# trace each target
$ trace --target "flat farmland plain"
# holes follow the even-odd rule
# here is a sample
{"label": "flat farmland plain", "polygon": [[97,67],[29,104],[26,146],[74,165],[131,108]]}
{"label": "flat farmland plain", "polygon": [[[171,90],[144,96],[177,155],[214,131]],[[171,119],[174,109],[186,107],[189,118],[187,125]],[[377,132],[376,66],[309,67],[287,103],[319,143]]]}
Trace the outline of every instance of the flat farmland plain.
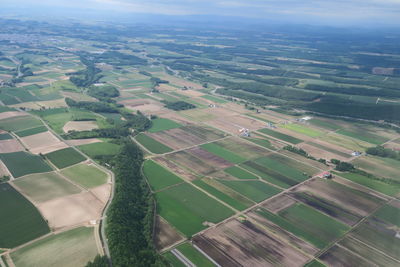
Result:
{"label": "flat farmland plain", "polygon": [[15,178],[29,174],[37,173],[46,172],[52,171],[51,167],[39,156],[30,154],[22,151],[20,152],[8,153],[4,154],[0,154],[0,158],[7,167],[8,169]]}
{"label": "flat farmland plain", "polygon": [[21,192],[26,195],[31,199],[36,202],[42,202],[67,195],[74,194],[81,192],[81,190],[77,187],[61,177],[57,173],[51,172],[48,173],[34,174],[22,177],[12,182],[16,185]]}
{"label": "flat farmland plain", "polygon": [[7,183],[0,184],[0,210],[1,208],[0,225],[0,247],[5,248],[12,248],[39,237],[48,233],[49,231],[49,227],[36,208],[23,196]]}
{"label": "flat farmland plain", "polygon": [[15,265],[19,267],[38,266],[63,266],[67,267],[82,266],[94,259],[98,252],[94,235],[94,228],[88,227],[81,227],[58,234],[52,235],[20,249],[12,253],[11,257]]}
{"label": "flat farmland plain", "polygon": [[259,227],[249,221],[240,222],[239,220],[233,219],[215,228],[211,228],[204,233],[195,237],[193,240],[194,243],[209,255],[219,264],[223,266],[301,266],[307,262],[310,258],[274,236],[269,234]]}
{"label": "flat farmland plain", "polygon": [[234,214],[233,211],[209,197],[204,193],[196,189],[192,186],[186,183],[184,183],[159,192],[155,194],[158,208],[157,209],[160,216],[161,216],[182,233],[187,236],[190,236],[206,228],[209,223],[216,223]]}

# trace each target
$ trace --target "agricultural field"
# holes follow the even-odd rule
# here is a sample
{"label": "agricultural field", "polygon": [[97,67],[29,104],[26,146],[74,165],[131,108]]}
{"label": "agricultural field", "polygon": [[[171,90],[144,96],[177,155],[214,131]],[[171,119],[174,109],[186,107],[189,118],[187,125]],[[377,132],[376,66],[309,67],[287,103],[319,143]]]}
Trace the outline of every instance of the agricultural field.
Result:
{"label": "agricultural field", "polygon": [[93,260],[95,256],[99,253],[97,247],[94,235],[94,228],[90,227],[81,227],[58,234],[52,235],[41,240],[35,242],[16,251],[10,254],[15,265],[23,267],[34,266],[83,266],[89,261]]}
{"label": "agricultural field", "polygon": [[160,216],[166,220],[178,230],[186,236],[190,236],[206,228],[210,224],[216,223],[234,214],[233,211],[208,196],[187,183],[182,184],[178,185],[156,193],[155,195],[158,207],[157,209]]}
{"label": "agricultural field", "polygon": [[159,118],[152,120],[152,126],[149,130],[149,132],[154,133],[166,130],[168,130],[181,127],[182,125],[169,119],[162,118]]}
{"label": "agricultural field", "polygon": [[32,204],[10,185],[6,183],[2,183],[0,186],[0,205],[2,213],[0,217],[0,227],[3,231],[0,231],[0,248],[12,248],[49,233],[49,228],[46,222],[33,204]]}
{"label": "agricultural field", "polygon": [[153,190],[156,191],[182,182],[184,181],[173,173],[151,160],[147,160],[143,165],[143,172],[146,177],[148,182]]}
{"label": "agricultural field", "polygon": [[302,142],[303,142],[303,140],[290,136],[286,134],[281,133],[267,128],[265,128],[260,130],[259,131],[259,132],[283,141],[293,144],[298,144]]}
{"label": "agricultural field", "polygon": [[152,153],[159,154],[163,154],[169,152],[173,151],[172,150],[171,148],[161,143],[145,134],[141,133],[135,137],[135,140],[143,146],[149,151]]}
{"label": "agricultural field", "polygon": [[[126,141],[131,141],[143,150],[142,181],[155,201],[155,217],[148,205],[140,206],[143,225],[154,218],[154,228],[139,229],[149,243],[152,229],[155,250],[149,245],[140,257],[152,256],[156,251],[174,266],[186,266],[176,255],[182,255],[195,266],[213,266],[211,259],[221,266],[398,266],[400,262],[399,224],[400,164],[397,159],[366,155],[366,149],[380,145],[398,152],[400,147],[399,122],[399,56],[393,47],[400,41],[398,35],[375,33],[373,43],[365,31],[358,39],[331,38],[330,30],[287,32],[282,28],[275,32],[273,25],[261,34],[250,31],[231,31],[212,27],[203,32],[188,26],[163,28],[143,25],[134,29],[118,24],[118,36],[108,40],[116,25],[105,24],[99,28],[86,25],[75,35],[76,25],[56,27],[50,23],[35,22],[35,27],[22,20],[12,27],[17,21],[0,20],[0,211],[0,253],[10,266],[40,266],[84,266],[98,254],[103,255],[108,236],[103,237],[98,225],[107,225],[105,207],[115,189],[112,172],[119,164],[114,160]],[[349,172],[336,171],[332,158],[351,163],[357,168]],[[319,178],[324,171],[332,172],[333,178]],[[119,254],[112,251],[113,244],[109,244],[113,261]],[[121,222],[142,225],[124,218]],[[355,151],[363,152],[360,156],[352,156]],[[193,105],[179,105],[179,100]],[[319,42],[309,41],[317,35]],[[27,38],[30,30],[35,38]]]}
{"label": "agricultural field", "polygon": [[59,172],[69,179],[73,181],[86,188],[92,188],[106,183],[108,179],[108,175],[103,171],[98,168],[92,164],[81,163],[64,169]]}
{"label": "agricultural field", "polygon": [[6,166],[13,176],[15,178],[23,176],[29,174],[37,173],[46,172],[52,171],[52,169],[40,156],[34,155],[22,151],[18,152],[10,153],[0,154],[0,158]]}
{"label": "agricultural field", "polygon": [[12,182],[18,189],[21,192],[35,202],[38,203],[64,196],[81,192],[80,189],[61,177],[57,173],[51,172],[46,173],[27,175]]}
{"label": "agricultural field", "polygon": [[45,155],[46,158],[59,169],[62,169],[69,166],[74,165],[87,159],[74,149],[72,148],[66,148],[64,149],[58,150]]}

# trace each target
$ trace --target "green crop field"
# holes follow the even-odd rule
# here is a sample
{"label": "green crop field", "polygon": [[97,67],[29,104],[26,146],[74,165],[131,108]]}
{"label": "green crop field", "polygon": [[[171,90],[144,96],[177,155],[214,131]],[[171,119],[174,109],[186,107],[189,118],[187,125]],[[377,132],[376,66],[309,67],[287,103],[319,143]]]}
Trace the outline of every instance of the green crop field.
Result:
{"label": "green crop field", "polygon": [[283,126],[282,127],[299,133],[312,137],[318,137],[322,135],[324,133],[320,131],[303,125],[292,123],[291,123]]}
{"label": "green crop field", "polygon": [[225,193],[213,186],[207,183],[202,180],[194,180],[193,183],[209,193],[227,204],[232,207],[238,210],[243,210],[251,206],[253,203],[249,201],[245,201],[245,199],[236,199]]}
{"label": "green crop field", "polygon": [[240,163],[246,161],[246,159],[214,143],[210,143],[202,145],[200,147],[205,150],[228,161],[235,164]]}
{"label": "green crop field", "polygon": [[136,141],[138,142],[151,152],[157,154],[161,154],[165,153],[173,151],[172,150],[172,149],[165,145],[146,135],[142,133],[139,133],[135,138]]}
{"label": "green crop field", "polygon": [[319,248],[323,248],[335,239],[343,235],[349,228],[349,227],[303,204],[297,203],[281,211],[276,215],[265,210],[256,212],[288,231],[298,236]]}
{"label": "green crop field", "polygon": [[310,122],[310,123],[316,126],[330,130],[337,130],[343,127],[331,121],[327,121],[319,119],[312,119],[308,121]]}
{"label": "green crop field", "polygon": [[367,142],[372,144],[379,145],[389,140],[388,138],[382,137],[369,132],[362,129],[356,130],[351,130],[341,129],[336,133],[340,134],[353,138]]}
{"label": "green crop field", "polygon": [[31,116],[18,116],[20,117],[16,117],[0,120],[0,129],[2,129],[8,131],[13,131],[13,132],[35,127],[38,127],[43,125],[41,121]]}
{"label": "green crop field", "polygon": [[20,267],[41,266],[61,266],[66,267],[85,266],[87,262],[93,260],[98,253],[94,233],[94,228],[90,227],[80,227],[69,231],[54,235],[45,238],[11,253],[11,257],[16,266]]}
{"label": "green crop field", "polygon": [[46,126],[42,125],[44,126],[40,126],[24,130],[16,132],[14,133],[20,137],[24,137],[40,133],[46,132],[48,130]]}
{"label": "green crop field", "polygon": [[276,148],[272,145],[270,141],[264,138],[256,138],[252,137],[250,138],[245,138],[245,139],[258,145],[271,150],[276,150]]}
{"label": "green crop field", "polygon": [[387,256],[375,249],[365,244],[355,240],[355,239],[347,237],[340,241],[339,244],[347,249],[352,251],[361,256],[370,262],[376,264],[376,266],[395,267],[399,266],[399,263],[393,259]]}
{"label": "green crop field", "polygon": [[45,172],[48,172],[52,170],[51,168],[40,156],[34,155],[20,151],[22,152],[17,152],[0,154],[0,158],[4,163],[8,169],[15,178],[29,174]]}
{"label": "green crop field", "polygon": [[271,157],[263,157],[253,161],[262,166],[267,166],[272,170],[276,172],[299,182],[301,182],[308,178],[308,176],[304,175],[303,172],[295,168],[288,164],[285,164],[280,161],[276,160]]}
{"label": "green crop field", "polygon": [[74,149],[70,147],[63,149],[59,150],[46,154],[45,157],[53,163],[56,167],[60,169],[76,164],[85,160],[86,160],[86,158]]}
{"label": "green crop field", "polygon": [[17,179],[13,182],[19,189],[22,192],[35,202],[42,202],[56,198],[64,196],[81,192],[81,190],[61,177],[57,173],[51,172],[53,173],[32,174],[19,179]]}
{"label": "green crop field", "polygon": [[276,138],[293,144],[298,144],[304,141],[297,138],[291,136],[266,128],[264,128],[264,129],[257,130],[262,133]]}
{"label": "green crop field", "polygon": [[223,180],[219,180],[219,182],[231,188],[246,197],[256,202],[259,202],[264,200],[282,191],[278,189],[263,182],[259,181],[235,181]]}
{"label": "green crop field", "polygon": [[0,209],[1,213],[0,220],[0,248],[12,248],[39,237],[49,232],[49,228],[37,209],[30,202],[7,183],[0,184]]}
{"label": "green crop field", "polygon": [[86,188],[92,188],[106,183],[107,181],[108,175],[104,172],[98,168],[93,165],[88,165],[84,163],[79,164],[63,169],[61,172],[64,176]]}
{"label": "green crop field", "polygon": [[303,266],[306,267],[324,267],[326,266],[317,260],[314,260],[309,263]]}
{"label": "green crop field", "polygon": [[98,142],[100,143],[95,143],[83,145],[78,146],[79,149],[90,157],[95,159],[98,157],[112,155],[110,156],[116,155],[119,151],[121,147],[121,145],[107,142]]}
{"label": "green crop field", "polygon": [[149,130],[149,132],[153,133],[171,129],[178,128],[182,126],[182,125],[176,122],[169,119],[162,118],[158,118],[153,120],[152,121],[152,126]]}
{"label": "green crop field", "polygon": [[245,162],[245,163],[239,166],[259,176],[260,177],[264,180],[283,188],[288,188],[298,183],[298,181],[296,180],[281,174],[271,169],[266,166],[263,166],[253,161]]}
{"label": "green crop field", "polygon": [[204,95],[200,97],[204,98],[212,101],[214,101],[212,102],[223,104],[228,102],[228,101],[221,98],[210,95]]}
{"label": "green crop field", "polygon": [[393,206],[389,204],[385,205],[376,212],[375,211],[374,216],[385,221],[394,225],[395,225],[400,228],[400,209]]}
{"label": "green crop field", "polygon": [[183,182],[183,180],[168,170],[151,160],[147,160],[143,165],[143,172],[147,179],[152,189],[155,191],[162,189],[169,186],[177,184],[181,182]]}
{"label": "green crop field", "polygon": [[335,174],[345,178],[354,182],[370,188],[377,191],[390,196],[396,196],[400,191],[400,185],[396,183],[387,183],[383,181],[369,177],[356,173],[346,172],[348,173],[336,173],[335,171]]}
{"label": "green crop field", "polygon": [[365,221],[360,225],[352,232],[352,236],[363,242],[368,245],[379,250],[388,255],[400,261],[400,239],[396,237],[396,227],[395,225],[371,218]]}
{"label": "green crop field", "polygon": [[186,265],[184,264],[170,252],[166,252],[168,253],[163,254],[163,257],[170,263],[172,267],[186,267]]}
{"label": "green crop field", "polygon": [[234,177],[238,178],[239,179],[259,179],[258,177],[251,173],[241,168],[236,166],[232,166],[232,167],[227,168],[223,171],[229,174]]}
{"label": "green crop field", "polygon": [[208,267],[214,267],[215,265],[201,253],[196,249],[189,243],[184,243],[175,248],[181,252],[184,256],[197,266]]}
{"label": "green crop field", "polygon": [[6,140],[13,139],[13,138],[10,134],[6,133],[2,133],[4,134],[0,134],[0,140]]}
{"label": "green crop field", "polygon": [[207,227],[202,223],[207,222],[216,223],[234,214],[233,211],[229,209],[210,197],[186,183],[184,183],[155,194],[158,208],[157,209],[158,213],[172,225],[185,235],[190,236],[201,230]]}

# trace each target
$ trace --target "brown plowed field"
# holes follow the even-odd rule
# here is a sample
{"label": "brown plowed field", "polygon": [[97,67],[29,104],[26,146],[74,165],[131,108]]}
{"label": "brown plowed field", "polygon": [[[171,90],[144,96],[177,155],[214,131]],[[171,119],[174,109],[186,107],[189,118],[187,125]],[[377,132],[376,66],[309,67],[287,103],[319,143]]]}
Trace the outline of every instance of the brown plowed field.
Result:
{"label": "brown plowed field", "polygon": [[[233,219],[215,228],[210,229],[201,235],[204,241],[196,237],[194,239],[196,244],[208,254],[212,255],[211,250],[217,249],[219,253],[223,255],[230,260],[227,261],[222,258],[214,258],[221,266],[302,266],[311,258],[306,256],[286,243],[265,232],[260,228],[248,221],[242,223],[235,219]],[[233,263],[233,258],[237,263],[233,265],[228,265]],[[203,244],[208,243],[208,245]]]}
{"label": "brown plowed field", "polygon": [[100,218],[104,203],[97,199],[93,194],[89,192],[82,193],[68,196],[48,201],[37,205],[38,208],[42,214],[49,223],[50,227],[54,229],[59,229],[64,227],[68,227],[80,224],[89,222],[91,220],[95,220]]}
{"label": "brown plowed field", "polygon": [[192,181],[198,178],[197,176],[196,176],[192,173],[184,169],[173,162],[162,157],[157,157],[159,158],[153,158],[153,160],[169,169],[173,172],[180,176],[180,177],[185,178],[188,180]]}
{"label": "brown plowed field", "polygon": [[186,150],[186,151],[210,165],[216,168],[220,169],[224,169],[234,165],[234,164],[231,163],[222,158],[219,157],[207,151],[200,148],[200,147],[197,147]]}
{"label": "brown plowed field", "polygon": [[19,116],[23,116],[27,115],[26,113],[18,111],[8,111],[4,112],[1,112],[0,115],[0,120],[9,118]]}
{"label": "brown plowed field", "polygon": [[366,216],[375,210],[383,201],[372,195],[360,192],[355,192],[351,189],[340,184],[336,183],[332,181],[323,180],[319,178],[315,178],[298,187],[292,192],[309,192],[314,195],[319,196],[330,201],[335,203],[345,208],[355,214],[362,216]]}
{"label": "brown plowed field", "polygon": [[173,228],[164,220],[159,216],[157,216],[156,219],[156,223],[154,241],[157,249],[160,250],[169,246],[181,240],[183,240],[183,237]]}
{"label": "brown plowed field", "polygon": [[194,173],[199,174],[207,175],[216,171],[216,168],[210,166],[196,157],[184,151],[180,151],[175,153],[167,155],[166,158],[173,161],[178,164],[183,166],[188,169],[192,170]]}
{"label": "brown plowed field", "polygon": [[50,132],[47,132],[49,131],[37,134],[21,138],[21,140],[25,146],[29,149],[31,153],[36,154],[41,154],[39,153],[45,154],[68,147],[68,145],[62,142],[55,136]]}
{"label": "brown plowed field", "polygon": [[306,253],[310,255],[315,255],[319,250],[307,242],[290,233],[276,225],[271,222],[270,221],[254,212],[250,212],[246,214],[246,215],[253,219],[271,232],[283,239],[287,242],[293,246],[298,248]]}
{"label": "brown plowed field", "polygon": [[0,140],[0,153],[8,153],[20,151],[24,150],[23,146],[16,140],[14,139],[9,139],[7,140]]}

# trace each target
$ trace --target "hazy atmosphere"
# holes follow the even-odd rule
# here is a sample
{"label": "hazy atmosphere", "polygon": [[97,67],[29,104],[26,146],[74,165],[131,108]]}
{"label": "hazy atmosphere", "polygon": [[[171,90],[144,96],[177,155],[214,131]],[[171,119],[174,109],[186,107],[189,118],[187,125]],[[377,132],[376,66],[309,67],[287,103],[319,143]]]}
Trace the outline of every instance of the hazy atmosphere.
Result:
{"label": "hazy atmosphere", "polygon": [[197,1],[193,0],[152,0],[146,1],[124,0],[59,0],[55,1],[49,0],[40,1],[30,0],[3,0],[1,4],[4,9],[2,13],[10,9],[17,13],[22,10],[29,10],[35,13],[45,14],[51,17],[51,10],[57,9],[57,14],[62,13],[67,16],[73,16],[78,14],[109,11],[113,11],[116,17],[120,14],[128,15],[143,14],[177,16],[206,15],[250,18],[265,21],[274,21],[284,23],[297,23],[342,26],[360,26],[364,27],[389,26],[399,25],[400,1],[396,0],[312,0],[308,1],[290,0],[255,0],[251,1],[239,0],[214,0]]}

